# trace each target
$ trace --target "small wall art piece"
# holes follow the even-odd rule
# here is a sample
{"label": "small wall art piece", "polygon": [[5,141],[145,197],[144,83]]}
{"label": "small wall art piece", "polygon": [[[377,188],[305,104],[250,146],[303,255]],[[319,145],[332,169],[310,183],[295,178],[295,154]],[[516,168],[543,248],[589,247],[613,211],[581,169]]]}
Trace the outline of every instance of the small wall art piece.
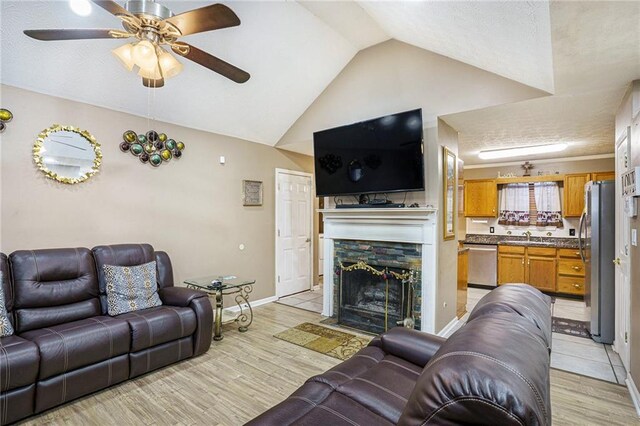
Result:
{"label": "small wall art piece", "polygon": [[13,116],[12,112],[7,109],[2,108],[1,110],[0,108],[0,132],[4,131],[6,127],[6,123],[10,122],[12,120]]}
{"label": "small wall art piece", "polygon": [[456,155],[451,151],[445,147],[443,147],[443,219],[443,240],[455,239],[456,221],[456,213],[457,190],[456,192],[457,159]]}
{"label": "small wall art piece", "polygon": [[123,140],[120,144],[120,148],[122,152],[128,152],[137,157],[143,163],[148,163],[155,167],[159,167],[162,163],[170,161],[173,158],[180,158],[186,145],[181,141],[176,141],[167,137],[166,133],[159,133],[153,130],[148,131],[144,134],[138,134],[131,130],[127,130],[123,135]]}
{"label": "small wall art piece", "polygon": [[243,206],[261,206],[263,203],[263,181],[243,180]]}

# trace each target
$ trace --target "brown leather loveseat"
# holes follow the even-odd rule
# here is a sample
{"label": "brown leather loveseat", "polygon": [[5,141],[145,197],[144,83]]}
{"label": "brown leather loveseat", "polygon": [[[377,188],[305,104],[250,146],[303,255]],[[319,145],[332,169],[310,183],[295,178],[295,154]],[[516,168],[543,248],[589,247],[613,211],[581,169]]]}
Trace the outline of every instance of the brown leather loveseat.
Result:
{"label": "brown leather loveseat", "polygon": [[311,378],[287,399],[251,421],[248,425],[333,425],[439,425],[551,425],[550,385],[549,376],[551,329],[550,298],[529,285],[504,285],[487,294],[474,308],[467,323],[447,339],[405,328],[394,328],[378,337],[353,357],[322,374]]}
{"label": "brown leather loveseat", "polygon": [[[206,293],[174,286],[172,266],[167,253],[157,252],[149,244],[126,244],[96,247],[92,250],[79,248],[16,251],[8,257],[0,253],[0,269],[2,273],[6,308],[16,334],[0,338],[0,424],[10,423],[66,402],[184,359],[202,354],[208,350],[211,344],[213,317],[212,307]],[[132,312],[112,317],[107,314],[105,283],[102,265],[133,266],[154,261],[157,267],[157,282],[162,306]]]}

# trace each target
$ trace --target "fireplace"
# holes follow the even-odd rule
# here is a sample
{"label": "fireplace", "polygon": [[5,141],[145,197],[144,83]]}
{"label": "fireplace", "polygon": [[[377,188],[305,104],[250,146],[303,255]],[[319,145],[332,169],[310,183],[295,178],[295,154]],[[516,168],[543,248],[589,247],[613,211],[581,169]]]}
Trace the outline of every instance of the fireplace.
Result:
{"label": "fireplace", "polygon": [[401,269],[367,264],[363,262],[341,264],[339,288],[338,323],[347,326],[374,333],[379,334],[395,326],[407,324],[413,328],[413,318],[409,317],[413,310],[412,291],[413,274]]}

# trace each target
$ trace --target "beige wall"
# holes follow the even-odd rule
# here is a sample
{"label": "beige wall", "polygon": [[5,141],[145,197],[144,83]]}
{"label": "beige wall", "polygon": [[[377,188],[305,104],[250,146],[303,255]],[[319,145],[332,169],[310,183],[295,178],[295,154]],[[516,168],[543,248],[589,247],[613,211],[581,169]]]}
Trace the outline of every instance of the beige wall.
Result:
{"label": "beige wall", "polygon": [[428,159],[428,167],[437,172],[437,176],[431,176],[430,189],[436,192],[430,196],[437,200],[438,212],[438,229],[437,234],[438,246],[437,250],[438,262],[438,271],[436,315],[435,329],[440,330],[456,317],[457,277],[457,265],[458,235],[452,240],[445,241],[443,235],[444,227],[443,197],[444,186],[443,147],[446,147],[457,155],[458,151],[458,132],[443,121],[438,119],[438,140],[436,157]]}
{"label": "beige wall", "polygon": [[[631,245],[630,250],[630,278],[631,290],[630,310],[631,314],[629,336],[630,334],[630,368],[628,373],[632,378],[636,386],[640,386],[640,262],[640,247]],[[616,141],[628,127],[631,126],[631,167],[640,166],[640,81],[636,81],[625,97],[616,117]],[[640,230],[640,217],[630,219],[630,228]]]}
{"label": "beige wall", "polygon": [[[255,278],[257,282],[252,298],[256,300],[274,295],[275,251],[275,168],[312,172],[310,158],[255,143],[159,122],[149,126],[187,144],[183,157],[156,168],[142,164],[130,154],[122,153],[118,147],[124,130],[148,131],[147,119],[2,85],[2,106],[13,111],[15,118],[2,136],[1,188],[2,192],[0,249],[6,253],[19,249],[84,246],[132,242],[147,242],[171,255],[177,284],[187,278],[217,273],[234,274]],[[101,171],[87,182],[69,186],[46,179],[33,165],[31,150],[38,133],[54,123],[74,125],[91,132],[101,144],[104,158]],[[259,207],[242,207],[241,182],[244,178],[264,181],[264,205]],[[226,165],[220,165],[217,158],[226,156]],[[238,248],[241,243],[247,247],[242,251]]]}

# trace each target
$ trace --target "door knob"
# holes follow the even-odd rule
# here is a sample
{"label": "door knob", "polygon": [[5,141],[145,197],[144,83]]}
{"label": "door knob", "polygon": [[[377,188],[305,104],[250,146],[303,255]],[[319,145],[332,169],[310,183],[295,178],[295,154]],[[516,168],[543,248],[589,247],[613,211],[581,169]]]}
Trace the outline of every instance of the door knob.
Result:
{"label": "door knob", "polygon": [[613,260],[613,263],[619,266],[620,264],[621,266],[621,262],[620,258],[617,258]]}
{"label": "door knob", "polygon": [[311,240],[312,239],[308,238],[307,237],[306,242],[310,242]]}

